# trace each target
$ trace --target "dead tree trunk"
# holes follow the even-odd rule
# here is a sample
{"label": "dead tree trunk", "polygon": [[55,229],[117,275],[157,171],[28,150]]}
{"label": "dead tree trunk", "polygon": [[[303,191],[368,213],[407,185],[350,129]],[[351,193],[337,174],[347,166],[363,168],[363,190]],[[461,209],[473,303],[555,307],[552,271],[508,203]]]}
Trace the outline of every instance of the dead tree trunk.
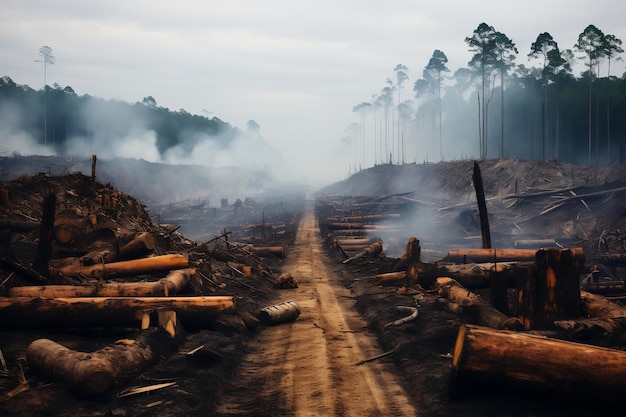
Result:
{"label": "dead tree trunk", "polygon": [[36,372],[67,383],[76,394],[83,396],[92,396],[102,394],[108,390],[112,384],[126,380],[135,376],[143,369],[158,360],[159,355],[167,351],[173,351],[175,346],[173,341],[162,329],[154,329],[143,334],[135,340],[125,339],[97,351],[88,353],[75,351],[48,339],[37,339],[28,346],[26,353],[28,366]]}
{"label": "dead tree trunk", "polygon": [[536,274],[529,274],[522,280],[518,289],[519,312],[518,316],[526,329],[546,329],[554,326],[554,321],[576,318],[580,317],[580,284],[579,276],[582,265],[574,253],[567,249],[543,249],[536,252],[537,268]]}
{"label": "dead tree trunk", "polygon": [[485,384],[492,386],[522,386],[544,390],[549,389],[569,396],[579,394],[598,402],[607,401],[614,402],[621,399],[626,388],[626,352],[622,351],[526,334],[471,325],[462,325],[459,330],[455,344],[452,365],[451,396],[456,397],[473,390],[484,388]]}
{"label": "dead tree trunk", "polygon": [[491,248],[491,242],[489,224],[488,216],[480,168],[478,162],[474,161],[473,173],[472,177],[475,189],[479,212],[481,229],[482,243],[482,247],[485,249]]}

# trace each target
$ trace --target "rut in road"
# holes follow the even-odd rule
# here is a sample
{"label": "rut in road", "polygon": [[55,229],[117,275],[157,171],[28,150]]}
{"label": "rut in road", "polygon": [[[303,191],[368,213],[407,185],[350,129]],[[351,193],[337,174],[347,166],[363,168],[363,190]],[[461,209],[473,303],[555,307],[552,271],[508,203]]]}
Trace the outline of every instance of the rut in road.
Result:
{"label": "rut in road", "polygon": [[300,316],[293,322],[263,328],[249,345],[250,353],[246,355],[234,380],[235,388],[226,393],[218,410],[218,415],[297,416],[416,416],[416,411],[385,360],[372,361],[357,366],[359,361],[373,357],[382,353],[377,345],[375,336],[367,331],[366,325],[354,307],[354,300],[349,290],[333,280],[332,265],[322,254],[322,242],[311,202],[307,202],[305,213],[298,230],[294,247],[287,250],[283,271],[292,273],[299,281],[299,288],[282,292],[282,301],[294,300],[301,309]]}

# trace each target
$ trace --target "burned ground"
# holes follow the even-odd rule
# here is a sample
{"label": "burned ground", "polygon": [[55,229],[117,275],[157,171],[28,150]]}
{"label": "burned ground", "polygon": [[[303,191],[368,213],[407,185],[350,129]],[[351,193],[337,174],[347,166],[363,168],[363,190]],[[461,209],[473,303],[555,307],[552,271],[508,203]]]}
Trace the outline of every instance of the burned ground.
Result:
{"label": "burned ground", "polygon": [[[160,360],[132,378],[120,382],[96,399],[79,397],[63,384],[32,372],[24,358],[29,343],[44,336],[76,350],[93,351],[138,333],[134,328],[68,328],[23,329],[17,323],[0,331],[0,349],[3,359],[0,377],[1,411],[6,416],[64,416],[215,415],[222,393],[230,387],[248,343],[265,325],[241,322],[281,297],[275,282],[284,261],[279,257],[253,255],[247,245],[235,250],[230,244],[244,242],[287,248],[292,244],[304,202],[304,193],[262,203],[242,196],[236,210],[232,201],[225,208],[189,207],[172,215],[171,219],[206,218],[206,224],[213,223],[214,233],[202,230],[202,240],[194,240],[179,232],[175,223],[157,224],[141,201],[107,184],[96,183],[82,174],[55,176],[37,173],[2,183],[2,220],[39,222],[43,198],[53,190],[59,205],[84,218],[95,213],[98,227],[131,233],[149,231],[158,237],[154,254],[184,253],[197,271],[183,295],[235,295],[238,313],[214,320],[208,328],[186,328],[186,338],[170,350],[166,344]],[[451,356],[460,323],[474,323],[473,312],[454,313],[442,307],[435,291],[418,283],[382,285],[370,279],[374,275],[392,271],[410,236],[420,239],[425,262],[440,260],[450,248],[480,247],[474,189],[471,180],[472,162],[462,161],[432,165],[376,166],[319,191],[316,207],[327,258],[338,283],[352,290],[358,311],[378,337],[382,350],[393,353],[380,359],[396,370],[421,415],[442,416],[540,416],[609,414],[615,405],[598,404],[593,398],[568,398],[567,393],[527,389],[523,387],[479,385],[454,399],[450,397]],[[602,264],[608,254],[625,253],[624,167],[582,168],[550,162],[527,162],[509,159],[480,162],[489,210],[494,247],[510,247],[527,240],[554,239],[556,246],[585,248],[584,276],[592,265]],[[386,246],[382,255],[343,263],[347,257],[334,245],[327,219],[336,216],[377,214],[400,213],[400,219],[388,220],[366,237],[382,239]],[[38,229],[5,233],[2,242],[1,296],[7,296],[11,287],[49,283],[29,268],[37,250]],[[579,335],[576,341],[624,350],[626,345],[601,333]],[[177,382],[170,388],[132,396],[121,396],[128,387],[152,385],[165,382]],[[416,306],[420,312],[417,319],[400,327],[387,324],[405,315],[396,306]],[[116,207],[103,207],[98,196],[115,193]],[[91,248],[73,246],[74,256],[84,256]],[[613,279],[621,279],[620,271],[607,267]],[[160,275],[134,277],[139,280],[159,279]],[[252,266],[248,276],[239,265]],[[488,290],[479,290],[481,296],[489,297]],[[557,337],[573,339],[564,332]]]}

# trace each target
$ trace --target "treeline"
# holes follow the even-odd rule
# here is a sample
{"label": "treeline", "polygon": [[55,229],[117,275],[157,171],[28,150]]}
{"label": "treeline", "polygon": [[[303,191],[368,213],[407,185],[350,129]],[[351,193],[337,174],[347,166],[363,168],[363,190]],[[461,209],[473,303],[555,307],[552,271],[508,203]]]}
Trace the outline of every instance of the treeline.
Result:
{"label": "treeline", "polygon": [[99,142],[121,138],[126,138],[149,131],[154,132],[158,151],[163,154],[175,146],[184,146],[190,151],[199,140],[213,140],[218,147],[227,148],[240,132],[227,123],[215,117],[210,119],[199,115],[193,115],[184,110],[174,111],[157,105],[156,100],[150,96],[144,98],[141,102],[131,103],[115,100],[107,100],[87,95],[78,96],[70,86],[62,87],[56,84],[37,91],[25,85],[19,85],[6,75],[0,81],[0,119],[5,128],[9,125],[11,131],[25,132],[39,144],[46,145],[59,154],[73,154],[71,147],[72,140],[77,139],[87,144],[98,137]]}
{"label": "treeline", "polygon": [[[385,87],[370,100],[354,106],[353,111],[360,114],[359,147],[360,159],[382,163],[410,162],[417,159],[442,160],[512,156],[524,159],[554,159],[577,164],[623,163],[626,151],[626,79],[623,73],[620,77],[611,74],[611,64],[621,60],[623,41],[591,25],[584,29],[571,49],[562,49],[548,32],[540,33],[534,43],[517,48],[513,40],[486,23],[481,23],[465,40],[471,55],[468,65],[453,72],[446,66],[448,59],[443,51],[437,49],[422,70],[422,76],[413,82],[413,94],[404,90],[409,79],[407,66],[399,64],[394,68],[394,78],[388,78]],[[573,69],[577,63],[585,65],[579,77],[574,75]],[[520,58],[537,66],[528,66],[519,62]]]}

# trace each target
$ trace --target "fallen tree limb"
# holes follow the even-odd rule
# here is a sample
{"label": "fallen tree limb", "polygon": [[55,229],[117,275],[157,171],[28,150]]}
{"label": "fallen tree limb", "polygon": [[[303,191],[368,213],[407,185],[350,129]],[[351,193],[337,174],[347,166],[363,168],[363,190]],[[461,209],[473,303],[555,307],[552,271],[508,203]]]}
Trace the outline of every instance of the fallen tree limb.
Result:
{"label": "fallen tree limb", "polygon": [[418,310],[416,307],[406,306],[398,306],[395,308],[401,311],[406,311],[411,313],[409,315],[397,320],[388,323],[384,325],[382,329],[392,326],[398,326],[414,321],[418,316]]}

